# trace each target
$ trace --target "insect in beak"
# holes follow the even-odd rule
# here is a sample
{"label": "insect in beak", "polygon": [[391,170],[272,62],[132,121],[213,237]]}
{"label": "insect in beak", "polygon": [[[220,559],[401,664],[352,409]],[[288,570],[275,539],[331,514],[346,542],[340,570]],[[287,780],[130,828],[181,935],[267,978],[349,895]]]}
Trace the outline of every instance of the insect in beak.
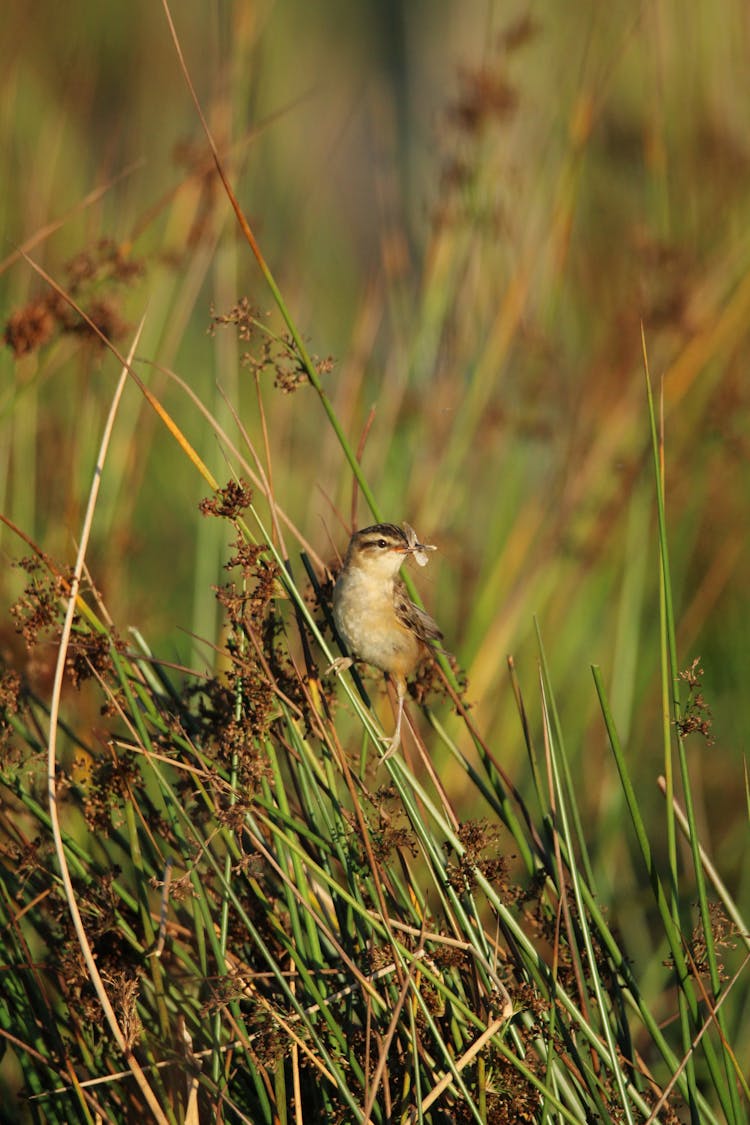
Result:
{"label": "insect in beak", "polygon": [[438,548],[434,545],[420,543],[414,529],[406,523],[402,524],[408,543],[407,547],[403,549],[404,553],[412,553],[419,566],[424,567],[428,562],[427,552],[434,551]]}

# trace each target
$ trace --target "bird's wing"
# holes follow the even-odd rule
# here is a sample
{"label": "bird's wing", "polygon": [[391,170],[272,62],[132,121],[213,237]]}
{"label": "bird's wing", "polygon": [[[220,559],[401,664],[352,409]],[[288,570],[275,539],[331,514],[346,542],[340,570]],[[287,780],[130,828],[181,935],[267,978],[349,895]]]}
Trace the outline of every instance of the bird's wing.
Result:
{"label": "bird's wing", "polygon": [[398,619],[422,641],[426,643],[433,640],[441,639],[443,635],[436,623],[430,615],[411,601],[404,585],[400,581],[395,584],[394,593],[394,607]]}

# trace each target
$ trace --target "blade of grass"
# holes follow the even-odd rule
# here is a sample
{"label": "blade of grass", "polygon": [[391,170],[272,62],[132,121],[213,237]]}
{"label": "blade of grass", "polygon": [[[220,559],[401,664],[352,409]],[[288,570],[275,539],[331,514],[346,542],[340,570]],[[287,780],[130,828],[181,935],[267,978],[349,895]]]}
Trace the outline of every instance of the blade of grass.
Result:
{"label": "blade of grass", "polygon": [[[676,645],[676,634],[666,525],[664,456],[663,403],[661,412],[662,424],[658,436],[644,330],[642,326],[641,336],[655,474],[661,569],[660,595],[663,599],[663,630],[668,658],[662,661],[665,678],[669,668],[671,683],[671,707],[669,713],[665,705],[665,775],[667,783],[667,815],[669,851],[672,868],[673,892],[673,911],[677,922],[679,908],[677,900],[678,874],[676,859],[676,827],[673,807],[674,793],[671,781],[672,723],[678,731],[682,715]],[[721,995],[721,983],[701,859],[690,777],[685,750],[685,738],[681,736],[676,739],[686,813],[690,831],[689,838],[700,913],[705,940],[714,1000]],[[744,1119],[732,1074],[731,1061],[724,1052],[723,1057],[727,1085],[720,1082],[716,1092],[721,1100],[729,1122],[736,1123]],[[723,1012],[719,1017],[719,1025],[722,1035],[726,1040]],[[707,1056],[711,1053],[711,1041],[706,1039],[704,1049]],[[671,722],[666,718],[671,711]]]}
{"label": "blade of grass", "polygon": [[[603,989],[581,889],[581,882],[576,861],[567,866],[577,909],[577,922],[583,939],[588,965],[587,983],[593,990],[600,1022],[609,1051],[609,1055],[622,1110],[629,1125],[636,1125],[626,1090],[628,1081],[622,1071],[618,1046],[610,1021],[610,1011]],[[555,817],[566,843],[568,856],[575,857],[578,832],[580,828],[580,817],[569,818],[568,802],[575,799],[567,769],[561,761],[564,757],[564,749],[556,745],[556,737],[551,727],[544,682],[542,678],[542,699],[546,742],[549,747],[549,760],[553,775],[553,783],[556,808]],[[571,951],[576,952],[571,922],[568,918]],[[575,841],[569,819],[575,819]],[[565,905],[566,900],[564,885],[559,888]],[[583,989],[581,998],[585,1003]]]}

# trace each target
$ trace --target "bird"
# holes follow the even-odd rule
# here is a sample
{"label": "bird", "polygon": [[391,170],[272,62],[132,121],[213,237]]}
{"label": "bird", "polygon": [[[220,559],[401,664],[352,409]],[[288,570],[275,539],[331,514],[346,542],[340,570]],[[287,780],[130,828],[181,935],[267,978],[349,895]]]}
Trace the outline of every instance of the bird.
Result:
{"label": "bird", "polygon": [[415,670],[427,646],[441,639],[443,634],[431,616],[411,601],[399,572],[410,555],[423,567],[428,561],[427,552],[437,550],[433,545],[420,543],[415,531],[407,524],[378,523],[355,531],[350,540],[342,568],[334,586],[332,602],[333,618],[339,635],[350,655],[335,661],[331,667],[339,671],[351,666],[355,659],[364,661],[388,674],[395,684],[398,701],[395,730],[383,759],[387,758],[399,747],[407,677]]}

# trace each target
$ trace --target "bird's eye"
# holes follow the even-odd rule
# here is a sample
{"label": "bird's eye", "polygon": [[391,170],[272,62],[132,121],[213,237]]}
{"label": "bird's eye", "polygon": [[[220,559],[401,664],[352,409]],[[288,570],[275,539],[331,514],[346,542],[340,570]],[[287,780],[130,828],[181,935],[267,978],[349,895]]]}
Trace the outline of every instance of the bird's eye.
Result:
{"label": "bird's eye", "polygon": [[377,546],[382,549],[385,549],[387,546],[387,542],[386,540],[381,538],[377,542]]}

